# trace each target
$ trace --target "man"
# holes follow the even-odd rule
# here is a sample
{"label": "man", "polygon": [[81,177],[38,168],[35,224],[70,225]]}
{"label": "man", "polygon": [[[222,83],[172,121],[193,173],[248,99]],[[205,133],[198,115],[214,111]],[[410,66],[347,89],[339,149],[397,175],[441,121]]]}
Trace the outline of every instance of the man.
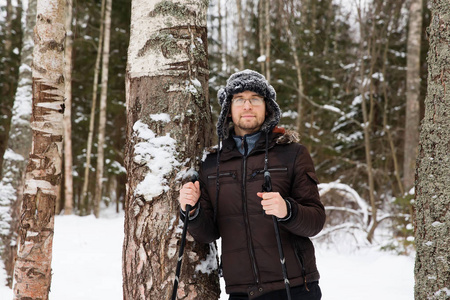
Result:
{"label": "man", "polygon": [[[209,154],[201,166],[199,174],[199,181],[185,184],[180,191],[179,200],[183,217],[187,204],[193,206],[190,215],[189,231],[197,242],[210,243],[221,237],[222,241],[222,264],[227,293],[231,295],[229,300],[245,299],[272,300],[288,299],[280,261],[272,216],[276,217],[279,224],[292,299],[321,299],[321,292],[318,283],[319,275],[315,261],[314,247],[309,238],[320,232],[325,222],[325,212],[319,196],[317,186],[318,182],[312,160],[306,148],[296,142],[295,136],[277,127],[281,114],[277,104],[275,91],[263,76],[255,71],[247,70],[233,74],[227,81],[227,85],[217,93],[221,109],[217,125],[219,143],[218,150],[214,153]],[[271,180],[272,192],[263,192],[264,174],[270,174]]]}

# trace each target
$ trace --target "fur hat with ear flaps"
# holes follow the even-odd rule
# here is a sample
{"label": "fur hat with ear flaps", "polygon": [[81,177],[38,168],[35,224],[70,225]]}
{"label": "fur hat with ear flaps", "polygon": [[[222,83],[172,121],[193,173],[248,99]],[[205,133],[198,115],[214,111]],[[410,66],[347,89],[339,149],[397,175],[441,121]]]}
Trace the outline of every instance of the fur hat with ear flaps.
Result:
{"label": "fur hat with ear flaps", "polygon": [[254,92],[265,98],[267,115],[261,129],[264,132],[270,132],[279,122],[281,115],[281,111],[276,101],[276,93],[273,87],[268,82],[265,77],[256,71],[249,70],[245,70],[232,74],[229,78],[225,87],[220,89],[218,92],[218,101],[221,107],[221,111],[217,123],[217,131],[219,139],[224,139],[228,137],[229,125],[232,120],[229,114],[233,95],[246,91]]}

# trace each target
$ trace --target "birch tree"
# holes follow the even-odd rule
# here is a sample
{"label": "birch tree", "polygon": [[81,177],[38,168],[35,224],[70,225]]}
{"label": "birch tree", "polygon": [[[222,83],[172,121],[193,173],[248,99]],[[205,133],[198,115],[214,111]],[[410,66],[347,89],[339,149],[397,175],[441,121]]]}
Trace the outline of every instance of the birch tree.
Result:
{"label": "birch tree", "polygon": [[66,15],[65,24],[66,28],[65,55],[65,102],[64,125],[64,187],[65,185],[64,192],[64,214],[68,215],[72,214],[73,206],[73,180],[72,169],[73,165],[72,154],[72,123],[71,119],[72,93],[72,54],[73,44],[72,19],[73,0],[66,0]]}
{"label": "birch tree", "polygon": [[406,104],[404,156],[403,175],[403,186],[407,192],[414,186],[415,176],[415,164],[419,139],[420,105],[419,101],[420,93],[420,54],[422,31],[422,12],[423,0],[412,0],[410,6],[409,26],[407,48],[407,61]]}
{"label": "birch tree", "polygon": [[94,204],[94,215],[98,218],[100,210],[100,204],[102,197],[103,176],[104,166],[104,151],[106,127],[106,115],[107,101],[109,60],[110,52],[111,15],[112,0],[106,0],[104,30],[104,42],[102,50],[102,65],[101,88],[100,103],[99,107],[100,111],[99,120],[99,127],[97,151],[96,182]]}
{"label": "birch tree", "polygon": [[32,141],[30,122],[32,102],[32,75],[31,71],[33,46],[33,31],[36,21],[36,0],[29,0],[26,15],[26,21],[23,27],[23,43],[21,51],[21,63],[18,82],[18,87],[16,91],[12,113],[11,125],[5,159],[3,161],[3,176],[0,182],[0,221],[1,243],[0,252],[5,265],[5,269],[7,274],[7,285],[12,289],[12,282],[14,265],[17,249],[17,231],[20,208],[22,201],[22,196],[25,171]]}
{"label": "birch tree", "polygon": [[416,175],[417,179],[415,187],[416,194],[415,213],[415,222],[416,226],[415,239],[417,251],[415,265],[415,299],[450,299],[450,293],[450,220],[449,216],[450,198],[450,161],[449,157],[450,137],[450,96],[448,89],[450,82],[449,74],[450,70],[449,62],[450,58],[449,48],[450,34],[450,6],[448,0],[436,0],[431,2],[431,23],[428,31],[429,35],[428,70],[428,85],[425,103],[425,115],[422,121],[420,134],[419,153],[417,161]]}
{"label": "birch tree", "polygon": [[[210,105],[208,97],[208,77],[206,15],[208,2],[203,0],[187,1],[160,1],[132,0],[131,32],[128,57],[126,85],[127,91],[127,138],[125,162],[128,176],[125,209],[125,234],[123,252],[124,299],[170,299],[176,269],[178,245],[182,223],[179,218],[178,192],[189,170],[197,167],[204,147],[209,145],[212,135]],[[178,289],[178,299],[219,299],[218,275],[214,272],[217,268],[217,255],[215,244],[209,245],[194,243],[192,237],[188,235]],[[202,261],[208,268],[199,267]]]}
{"label": "birch tree", "polygon": [[62,170],[62,146],[64,102],[64,42],[65,38],[64,11],[65,5],[64,0],[37,0],[37,15],[34,40],[33,63],[32,75],[33,81],[33,101],[31,122],[32,134],[32,145],[28,164],[26,172],[20,222],[18,251],[15,269],[14,299],[48,299],[50,288],[52,251],[55,205],[59,198]]}

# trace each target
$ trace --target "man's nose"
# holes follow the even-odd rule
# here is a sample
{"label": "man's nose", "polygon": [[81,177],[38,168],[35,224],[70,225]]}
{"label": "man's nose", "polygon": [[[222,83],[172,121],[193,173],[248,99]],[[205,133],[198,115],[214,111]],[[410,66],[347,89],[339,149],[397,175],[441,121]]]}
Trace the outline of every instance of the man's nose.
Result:
{"label": "man's nose", "polygon": [[247,110],[251,109],[253,107],[249,100],[248,100],[244,102],[243,108]]}

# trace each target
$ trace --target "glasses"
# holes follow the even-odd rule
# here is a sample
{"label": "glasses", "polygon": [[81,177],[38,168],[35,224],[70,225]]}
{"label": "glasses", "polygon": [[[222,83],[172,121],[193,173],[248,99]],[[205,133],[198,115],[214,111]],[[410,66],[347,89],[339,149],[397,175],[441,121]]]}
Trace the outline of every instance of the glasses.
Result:
{"label": "glasses", "polygon": [[253,106],[259,106],[263,104],[264,102],[264,98],[256,97],[255,97],[248,99],[240,98],[236,98],[232,100],[233,105],[239,107],[244,106],[245,102],[247,101]]}

